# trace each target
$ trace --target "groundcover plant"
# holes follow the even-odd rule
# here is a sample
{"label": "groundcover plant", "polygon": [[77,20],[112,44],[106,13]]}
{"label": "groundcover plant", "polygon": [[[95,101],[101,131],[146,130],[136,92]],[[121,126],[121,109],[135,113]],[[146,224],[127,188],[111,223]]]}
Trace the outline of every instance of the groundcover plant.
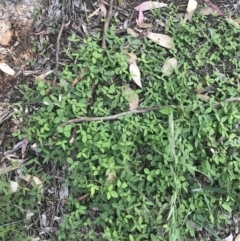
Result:
{"label": "groundcover plant", "polygon": [[[41,165],[51,163],[58,166],[63,174],[61,186],[68,188],[69,194],[61,203],[64,208],[64,215],[56,232],[57,240],[164,240],[193,240],[197,230],[206,228],[212,237],[219,238],[215,231],[218,227],[230,224],[231,214],[239,212],[239,152],[240,142],[239,138],[240,62],[240,29],[224,18],[218,18],[208,23],[208,17],[195,13],[191,23],[177,17],[177,9],[171,7],[168,11],[162,13],[168,19],[165,33],[169,38],[164,37],[167,42],[157,42],[154,34],[146,34],[136,38],[131,35],[120,37],[116,35],[114,26],[110,27],[106,35],[106,49],[102,48],[100,35],[80,41],[72,35],[73,49],[64,49],[68,59],[58,77],[60,81],[54,88],[43,80],[37,81],[34,89],[24,84],[21,88],[24,99],[23,104],[27,105],[31,114],[24,118],[24,125],[15,135],[21,139],[28,138],[29,143],[38,143],[38,156],[31,160],[32,167],[26,170],[33,172]],[[21,196],[21,206],[27,205],[23,190],[14,196]],[[38,202],[43,201],[41,191],[33,189],[38,195]],[[42,178],[47,184],[52,180],[47,175]]]}

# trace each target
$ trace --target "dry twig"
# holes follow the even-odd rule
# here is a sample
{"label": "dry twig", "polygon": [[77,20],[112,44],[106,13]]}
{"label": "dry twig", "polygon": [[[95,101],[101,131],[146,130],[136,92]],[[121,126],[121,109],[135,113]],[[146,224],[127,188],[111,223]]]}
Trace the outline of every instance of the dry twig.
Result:
{"label": "dry twig", "polygon": [[143,109],[137,109],[128,111],[113,115],[102,117],[83,117],[71,119],[61,124],[60,126],[64,126],[71,123],[78,123],[86,121],[105,121],[118,119],[119,117],[131,114],[137,114],[149,112],[155,110],[157,110],[161,107],[151,107],[153,108]]}
{"label": "dry twig", "polygon": [[108,14],[106,21],[104,25],[103,31],[102,44],[102,48],[104,48],[105,50],[106,46],[106,34],[108,30],[109,25],[111,20],[112,14],[113,4],[114,0],[110,0],[110,2]]}
{"label": "dry twig", "polygon": [[54,88],[56,84],[58,68],[59,68],[59,53],[60,45],[60,41],[62,34],[65,24],[65,20],[64,7],[64,2],[63,0],[62,7],[62,21],[60,29],[57,37],[56,46],[56,63],[54,73],[54,78],[52,84],[52,88]]}
{"label": "dry twig", "polygon": [[[157,110],[162,109],[168,107],[176,108],[177,106],[170,105],[168,106],[157,106],[150,108],[145,108],[147,109],[141,108],[143,109],[137,109],[131,110],[113,115],[102,117],[83,117],[71,119],[59,125],[60,126],[64,126],[68,124],[75,123],[79,123],[87,121],[104,121],[115,120],[122,116],[128,115],[131,114],[139,114]],[[232,102],[236,102],[240,101],[240,97],[235,97],[227,99],[224,101],[222,102],[228,103]],[[215,102],[213,106],[216,108],[220,107],[222,105],[221,102]],[[210,105],[209,103],[202,105],[206,107]]]}

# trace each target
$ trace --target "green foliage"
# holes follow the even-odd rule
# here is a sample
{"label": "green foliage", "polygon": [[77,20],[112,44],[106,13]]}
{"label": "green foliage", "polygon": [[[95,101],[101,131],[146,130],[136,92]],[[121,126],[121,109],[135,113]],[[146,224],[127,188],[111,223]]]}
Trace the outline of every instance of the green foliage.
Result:
{"label": "green foliage", "polygon": [[[79,44],[73,36],[70,40],[77,45],[77,49],[64,51],[70,60],[58,77],[63,80],[53,91],[47,83],[39,81],[34,90],[22,85],[25,102],[33,109],[33,115],[25,121],[26,128],[17,134],[20,138],[27,136],[31,142],[39,142],[44,158],[43,162],[50,160],[59,164],[69,166],[70,172],[64,183],[70,187],[70,195],[67,206],[68,212],[56,233],[58,240],[75,240],[79,239],[96,240],[184,240],[195,235],[194,227],[207,225],[216,226],[226,223],[228,215],[234,211],[239,211],[238,196],[240,182],[239,177],[239,103],[225,100],[238,96],[240,88],[236,81],[239,76],[239,31],[223,20],[217,20],[217,26],[210,26],[199,16],[195,16],[193,24],[182,23],[176,28],[170,24],[167,31],[172,34],[176,49],[167,50],[145,39],[141,41],[130,38],[118,38],[114,33],[114,28],[110,29],[107,38],[108,49],[104,50],[99,47],[99,38],[90,37]],[[122,48],[126,45],[139,57],[139,67],[141,71],[143,87],[139,92],[142,108],[148,108],[158,105],[160,110],[139,115],[135,114],[124,116],[112,121],[93,121],[60,125],[70,119],[88,116],[93,117],[98,116],[102,117],[119,113],[128,110],[128,103],[123,94],[122,86],[126,83],[131,83],[126,56]],[[166,58],[175,57],[179,64],[174,73],[168,77],[164,76],[160,70]],[[196,90],[209,87],[210,100],[206,103],[196,95]],[[77,199],[87,193],[91,196],[81,201]],[[76,78],[80,78],[75,87],[71,84]],[[228,72],[228,67],[234,70]]]}
{"label": "green foliage", "polygon": [[27,234],[27,229],[31,222],[31,218],[27,218],[27,213],[33,213],[37,211],[35,205],[37,200],[38,202],[41,198],[41,195],[37,189],[38,188],[30,188],[22,186],[16,193],[11,193],[9,186],[9,182],[5,175],[1,175],[0,184],[0,191],[1,189],[0,196],[1,196],[0,207],[1,216],[0,221],[0,240],[6,241],[9,240],[17,241],[18,240],[30,240]]}

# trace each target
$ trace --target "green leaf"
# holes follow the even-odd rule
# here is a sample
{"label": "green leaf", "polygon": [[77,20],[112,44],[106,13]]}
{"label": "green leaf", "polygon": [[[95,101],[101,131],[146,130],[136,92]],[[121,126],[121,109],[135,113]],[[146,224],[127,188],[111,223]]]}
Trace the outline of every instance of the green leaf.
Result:
{"label": "green leaf", "polygon": [[112,190],[111,192],[111,196],[115,198],[119,197],[118,196],[118,193],[117,192]]}
{"label": "green leaf", "polygon": [[230,213],[232,213],[232,209],[227,203],[223,203],[222,206],[224,209]]}
{"label": "green leaf", "polygon": [[129,234],[129,239],[130,241],[134,241],[135,240],[133,236],[134,235]]}

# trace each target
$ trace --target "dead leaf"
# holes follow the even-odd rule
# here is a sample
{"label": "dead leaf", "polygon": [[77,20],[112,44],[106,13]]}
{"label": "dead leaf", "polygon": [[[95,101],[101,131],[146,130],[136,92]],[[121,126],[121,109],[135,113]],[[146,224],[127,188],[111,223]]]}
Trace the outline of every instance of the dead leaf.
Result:
{"label": "dead leaf", "polygon": [[198,4],[196,0],[189,0],[187,8],[187,11],[185,15],[184,21],[189,20],[189,22],[192,22],[192,18],[195,10],[196,10]]}
{"label": "dead leaf", "polygon": [[234,241],[240,241],[240,234],[238,234]]}
{"label": "dead leaf", "polygon": [[54,70],[50,70],[38,76],[35,75],[35,78],[41,80],[45,79],[48,75],[54,72]]}
{"label": "dead leaf", "polygon": [[147,37],[153,41],[161,46],[169,49],[174,48],[174,45],[172,41],[172,38],[167,35],[155,33],[149,32],[147,35]]}
{"label": "dead leaf", "polygon": [[9,75],[14,75],[15,73],[15,71],[5,63],[0,63],[0,70],[1,70],[5,73]]}
{"label": "dead leaf", "polygon": [[151,24],[142,22],[142,23],[139,24],[137,20],[137,25],[141,28],[145,28],[143,29],[147,28],[150,28],[151,26]]}
{"label": "dead leaf", "polygon": [[28,143],[28,138],[24,138],[22,141],[22,147],[21,151],[22,157],[24,160],[26,150]]}
{"label": "dead leaf", "polygon": [[79,79],[77,78],[75,78],[72,83],[73,88],[79,81]]}
{"label": "dead leaf", "polygon": [[200,6],[201,7],[197,7],[196,12],[197,10],[199,14],[204,15],[212,15],[213,13],[213,12],[212,8],[208,7],[204,7]]}
{"label": "dead leaf", "polygon": [[210,5],[208,6],[212,8],[212,10],[217,12],[218,14],[218,15],[222,16],[223,14],[221,10],[214,4],[209,0],[204,0],[206,4]]}
{"label": "dead leaf", "polygon": [[84,195],[77,198],[79,202],[80,201],[81,201],[90,195],[90,193],[88,193]]}
{"label": "dead leaf", "polygon": [[13,193],[17,192],[19,185],[18,183],[14,181],[10,181],[10,189],[11,193]]}
{"label": "dead leaf", "polygon": [[127,28],[127,33],[132,36],[138,38],[139,36],[140,35],[132,30],[133,29]]}
{"label": "dead leaf", "polygon": [[139,104],[139,99],[138,94],[127,85],[125,85],[124,88],[124,94],[128,100],[129,102],[129,106],[130,108],[128,109],[132,110],[137,109]]}
{"label": "dead leaf", "polygon": [[133,75],[132,79],[133,79],[136,84],[141,88],[142,88],[141,80],[141,76],[140,71],[137,65],[136,61],[135,61],[129,65],[129,69],[130,73],[134,74]]}
{"label": "dead leaf", "polygon": [[42,193],[43,191],[43,183],[39,178],[35,176],[27,175],[28,176],[23,176],[22,179],[23,179],[27,182],[30,182],[31,179],[31,184],[33,187],[37,185],[40,189]]}
{"label": "dead leaf", "polygon": [[98,8],[87,17],[87,19],[89,19],[96,15],[97,15],[100,10],[100,7]]}
{"label": "dead leaf", "polygon": [[166,60],[163,66],[162,67],[162,71],[164,75],[169,76],[173,73],[174,69],[177,67],[177,63],[178,63],[176,59],[174,58],[169,58],[171,59]]}
{"label": "dead leaf", "polygon": [[226,241],[233,241],[233,237],[232,232],[229,236],[224,239]]}
{"label": "dead leaf", "polygon": [[151,9],[158,8],[166,7],[169,5],[165,3],[160,3],[156,1],[147,1],[142,3],[136,7],[135,6],[135,10],[140,11],[146,11]]}
{"label": "dead leaf", "polygon": [[103,17],[106,18],[107,15],[107,11],[103,3],[100,3],[99,7],[100,7]]}
{"label": "dead leaf", "polygon": [[139,15],[138,18],[137,23],[140,24],[142,23],[144,18],[143,11],[146,11],[151,9],[158,8],[167,7],[168,5],[164,3],[160,3],[156,1],[147,1],[145,2],[144,2],[136,7],[135,8],[136,11],[139,11]]}

